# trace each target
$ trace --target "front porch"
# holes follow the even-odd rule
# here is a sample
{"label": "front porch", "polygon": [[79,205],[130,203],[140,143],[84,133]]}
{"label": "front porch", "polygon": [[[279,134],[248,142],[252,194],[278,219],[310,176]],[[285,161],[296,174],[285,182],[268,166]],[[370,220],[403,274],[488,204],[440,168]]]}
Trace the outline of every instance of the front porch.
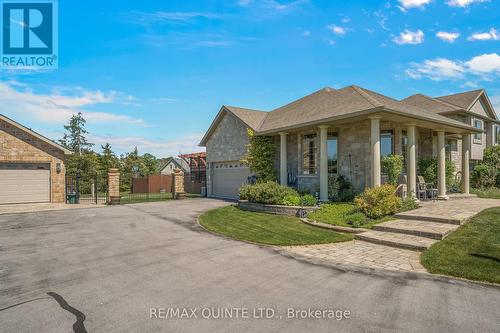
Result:
{"label": "front porch", "polygon": [[469,194],[470,132],[461,128],[444,125],[427,120],[418,120],[408,117],[381,112],[369,116],[344,119],[313,126],[305,126],[271,134],[274,138],[278,153],[274,162],[281,185],[292,186],[318,194],[321,201],[328,201],[328,178],[332,175],[342,175],[351,182],[355,191],[360,192],[366,188],[378,186],[385,182],[381,169],[381,159],[385,156],[392,154],[404,156],[404,174],[407,180],[406,186],[408,195],[416,197],[417,189],[417,160],[423,157],[436,157],[438,161],[437,188],[438,199],[448,200],[446,184],[445,164],[447,159],[452,161],[461,180],[462,193]]}

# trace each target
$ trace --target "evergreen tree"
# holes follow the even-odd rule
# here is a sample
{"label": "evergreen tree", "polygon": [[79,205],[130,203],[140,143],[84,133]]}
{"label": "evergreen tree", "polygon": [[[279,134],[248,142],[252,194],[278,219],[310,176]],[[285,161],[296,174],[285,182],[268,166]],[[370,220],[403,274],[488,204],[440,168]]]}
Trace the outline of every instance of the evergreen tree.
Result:
{"label": "evergreen tree", "polygon": [[83,151],[87,151],[91,149],[94,144],[87,141],[86,136],[88,132],[85,127],[86,121],[80,111],[78,114],[73,114],[70,119],[67,125],[63,126],[67,133],[64,133],[63,137],[60,141],[60,143],[75,154],[80,155]]}

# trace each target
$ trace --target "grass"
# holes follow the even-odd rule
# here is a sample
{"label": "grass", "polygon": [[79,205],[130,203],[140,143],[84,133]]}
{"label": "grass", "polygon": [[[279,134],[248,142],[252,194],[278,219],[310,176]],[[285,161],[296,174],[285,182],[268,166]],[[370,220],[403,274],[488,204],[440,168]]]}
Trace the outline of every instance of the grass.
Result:
{"label": "grass", "polygon": [[[121,199],[120,204],[128,204],[159,201],[169,200],[173,199],[172,193],[134,193],[134,194],[126,192],[121,192]],[[200,194],[186,193],[186,198],[193,198],[200,197]]]}
{"label": "grass", "polygon": [[234,239],[249,241],[262,244],[287,246],[296,245],[319,244],[340,242],[352,240],[353,236],[349,234],[344,234],[322,229],[304,224],[297,218],[293,217],[251,212],[241,210],[233,206],[229,206],[212,210],[200,216],[200,224],[207,229],[213,232],[227,236]]}
{"label": "grass", "polygon": [[[345,227],[353,227],[346,222],[346,216],[350,214],[356,210],[356,205],[349,203],[332,203],[322,205],[320,209],[308,215],[309,218],[318,222],[340,226]],[[372,229],[374,225],[391,220],[392,220],[392,217],[384,217],[377,219],[369,219],[366,223],[361,226],[361,228]]]}
{"label": "grass", "polygon": [[421,257],[421,262],[431,273],[435,273],[471,279],[496,283],[500,283],[500,207],[488,209],[475,216],[470,222],[462,226],[442,241],[436,243],[423,253]]}
{"label": "grass", "polygon": [[471,193],[474,194],[475,194],[480,198],[485,198],[500,199],[500,188],[492,187],[491,188],[471,189]]}

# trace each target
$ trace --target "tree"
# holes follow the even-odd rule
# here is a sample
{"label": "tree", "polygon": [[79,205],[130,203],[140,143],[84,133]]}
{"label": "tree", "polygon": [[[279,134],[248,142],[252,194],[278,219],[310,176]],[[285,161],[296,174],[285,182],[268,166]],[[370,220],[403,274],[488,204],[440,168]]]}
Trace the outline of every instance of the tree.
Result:
{"label": "tree", "polygon": [[99,155],[101,173],[106,174],[110,168],[116,168],[120,165],[118,157],[115,155],[110,144],[106,143],[105,145],[101,145],[102,152],[100,156]]}
{"label": "tree", "polygon": [[157,172],[158,166],[158,159],[154,156],[152,154],[146,153],[141,157],[141,160],[143,169],[140,173],[145,176]]}
{"label": "tree", "polygon": [[382,171],[387,177],[389,183],[393,185],[397,185],[398,178],[403,170],[403,159],[401,155],[388,155],[383,158],[381,162]]}
{"label": "tree", "polygon": [[63,126],[67,133],[64,133],[63,137],[60,141],[60,143],[75,154],[80,155],[83,151],[87,151],[91,149],[94,144],[87,141],[86,136],[88,132],[85,127],[86,121],[80,111],[78,114],[73,114],[70,119],[67,125]]}
{"label": "tree", "polygon": [[258,182],[274,181],[275,179],[273,160],[275,153],[275,146],[271,137],[265,136],[256,136],[254,132],[248,128],[247,132],[249,143],[247,146],[247,153],[245,157],[242,161],[248,165],[250,169],[256,176]]}

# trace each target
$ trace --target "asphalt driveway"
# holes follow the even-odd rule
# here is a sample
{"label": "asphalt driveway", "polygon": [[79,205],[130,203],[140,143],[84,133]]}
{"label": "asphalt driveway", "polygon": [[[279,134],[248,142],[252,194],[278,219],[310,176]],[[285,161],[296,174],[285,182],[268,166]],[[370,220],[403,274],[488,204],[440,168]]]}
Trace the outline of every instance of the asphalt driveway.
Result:
{"label": "asphalt driveway", "polygon": [[[498,332],[498,309],[500,305],[500,289],[456,280],[440,281],[413,274],[398,273],[380,274],[346,271],[296,260],[282,255],[273,249],[230,240],[207,233],[194,223],[197,215],[206,210],[229,204],[222,201],[203,199],[161,202],[102,208],[4,215],[0,216],[0,332],[185,332],[229,332],[278,331],[297,332],[320,331],[387,332]],[[341,320],[322,318],[287,318],[291,311],[309,309],[350,311],[350,315]],[[151,318],[162,314],[163,308],[187,308],[186,314],[196,313],[198,318],[167,319]],[[232,319],[216,319],[221,308],[232,314]],[[248,309],[248,315],[236,320],[238,309]],[[257,318],[254,314],[263,316],[262,308],[267,309],[268,319]]]}

